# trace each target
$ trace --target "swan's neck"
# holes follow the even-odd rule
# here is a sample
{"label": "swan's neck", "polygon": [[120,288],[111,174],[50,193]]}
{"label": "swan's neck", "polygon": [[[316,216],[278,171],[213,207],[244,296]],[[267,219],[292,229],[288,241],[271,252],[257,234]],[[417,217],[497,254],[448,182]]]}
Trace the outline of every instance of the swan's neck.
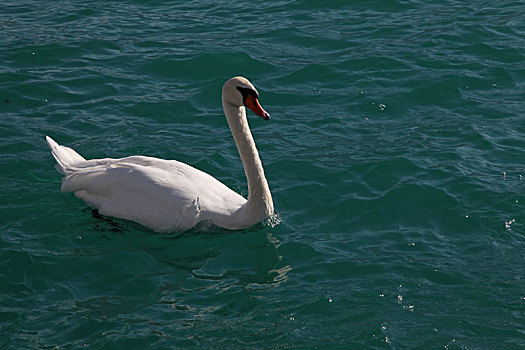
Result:
{"label": "swan's neck", "polygon": [[247,220],[253,220],[254,224],[272,215],[274,210],[271,194],[264,172],[263,167],[250,130],[246,116],[246,111],[244,107],[237,107],[223,101],[223,106],[226,117],[231,130],[242,161],[248,184],[248,189],[249,193],[246,208]]}

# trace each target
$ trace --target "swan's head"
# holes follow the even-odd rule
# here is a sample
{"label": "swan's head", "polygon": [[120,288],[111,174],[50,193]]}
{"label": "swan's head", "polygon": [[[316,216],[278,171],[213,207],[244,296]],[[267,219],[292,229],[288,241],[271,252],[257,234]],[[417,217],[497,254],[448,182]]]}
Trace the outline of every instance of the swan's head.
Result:
{"label": "swan's head", "polygon": [[233,77],[224,84],[222,92],[223,101],[237,107],[244,106],[249,108],[257,115],[266,120],[268,120],[270,116],[260,105],[258,101],[259,94],[255,88],[250,82],[249,80],[243,77]]}

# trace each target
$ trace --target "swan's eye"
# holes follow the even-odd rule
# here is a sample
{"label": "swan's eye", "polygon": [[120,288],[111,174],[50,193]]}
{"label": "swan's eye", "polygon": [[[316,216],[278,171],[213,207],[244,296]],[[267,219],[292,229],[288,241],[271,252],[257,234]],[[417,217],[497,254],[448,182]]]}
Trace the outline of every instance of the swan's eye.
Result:
{"label": "swan's eye", "polygon": [[257,99],[259,98],[258,93],[254,90],[250,88],[241,87],[237,87],[237,89],[241,94],[243,98],[243,103],[247,103],[246,102],[247,97],[251,95]]}

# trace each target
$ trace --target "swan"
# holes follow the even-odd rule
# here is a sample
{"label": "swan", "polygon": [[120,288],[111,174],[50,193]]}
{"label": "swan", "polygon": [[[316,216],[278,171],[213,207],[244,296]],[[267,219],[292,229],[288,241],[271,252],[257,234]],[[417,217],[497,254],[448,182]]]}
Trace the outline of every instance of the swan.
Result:
{"label": "swan", "polygon": [[249,108],[257,115],[268,121],[270,116],[260,105],[258,101],[259,94],[250,81],[242,77],[233,77],[225,83],[222,90],[222,105],[243,165],[248,185],[248,199],[244,198],[210,175],[187,164],[174,160],[167,160],[144,156],[134,156],[118,159],[105,158],[87,160],[70,148],[60,145],[47,135],[46,140],[56,161],[55,169],[63,175],[61,190],[65,192],[71,192],[104,215],[134,221],[157,232],[170,232],[187,230],[202,222],[208,222],[219,227],[232,230],[248,228],[272,216],[274,212],[274,207],[271,194],[257,149],[248,124],[245,107]]}

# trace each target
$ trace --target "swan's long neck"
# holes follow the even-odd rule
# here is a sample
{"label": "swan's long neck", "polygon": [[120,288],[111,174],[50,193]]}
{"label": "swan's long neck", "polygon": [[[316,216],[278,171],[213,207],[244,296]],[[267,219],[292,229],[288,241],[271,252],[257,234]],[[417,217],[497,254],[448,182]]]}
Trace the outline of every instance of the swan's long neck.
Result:
{"label": "swan's long neck", "polygon": [[266,218],[273,214],[274,210],[271,194],[264,172],[263,167],[250,130],[246,116],[246,111],[244,107],[235,106],[223,101],[223,106],[226,117],[231,130],[242,161],[248,184],[248,189],[249,193],[246,208],[246,214],[256,222]]}

